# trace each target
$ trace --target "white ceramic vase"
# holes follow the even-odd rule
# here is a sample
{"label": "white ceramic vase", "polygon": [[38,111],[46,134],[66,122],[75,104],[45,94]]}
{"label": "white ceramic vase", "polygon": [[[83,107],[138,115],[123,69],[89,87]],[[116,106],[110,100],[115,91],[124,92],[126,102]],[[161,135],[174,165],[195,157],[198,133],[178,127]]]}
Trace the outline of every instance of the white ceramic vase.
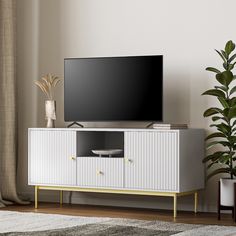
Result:
{"label": "white ceramic vase", "polygon": [[45,102],[45,109],[46,117],[47,123],[46,127],[49,128],[55,128],[56,112],[56,101],[52,100],[48,100],[46,101]]}
{"label": "white ceramic vase", "polygon": [[236,179],[225,178],[221,178],[223,179],[220,179],[220,200],[221,200],[220,204],[223,206],[234,206],[234,183],[236,183]]}

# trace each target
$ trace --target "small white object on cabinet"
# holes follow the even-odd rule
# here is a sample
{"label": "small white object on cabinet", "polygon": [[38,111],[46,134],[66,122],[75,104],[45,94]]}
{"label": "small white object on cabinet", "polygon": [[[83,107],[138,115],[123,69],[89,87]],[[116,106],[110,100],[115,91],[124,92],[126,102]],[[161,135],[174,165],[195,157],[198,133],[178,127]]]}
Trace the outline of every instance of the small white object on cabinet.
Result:
{"label": "small white object on cabinet", "polygon": [[100,157],[105,156],[113,157],[111,156],[114,155],[112,156],[117,155],[118,155],[122,153],[124,151],[121,149],[108,149],[104,150],[92,150],[92,154],[93,153],[100,156]]}

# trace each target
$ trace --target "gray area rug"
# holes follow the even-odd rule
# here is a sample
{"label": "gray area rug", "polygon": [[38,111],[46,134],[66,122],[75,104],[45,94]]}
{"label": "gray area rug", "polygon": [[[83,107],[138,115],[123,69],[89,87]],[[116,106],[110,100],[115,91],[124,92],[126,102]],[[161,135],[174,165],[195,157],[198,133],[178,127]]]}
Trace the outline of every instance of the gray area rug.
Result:
{"label": "gray area rug", "polygon": [[78,236],[82,235],[89,236],[111,236],[129,236],[134,235],[141,236],[155,236],[153,235],[162,236],[176,235],[181,236],[231,236],[236,235],[236,227],[231,226],[203,225],[198,225],[177,223],[158,221],[147,221],[130,219],[108,218],[84,217],[69,216],[37,213],[24,213],[8,211],[0,211],[0,235],[9,236],[63,236],[61,235]]}
{"label": "gray area rug", "polygon": [[127,226],[118,226],[120,225],[115,226],[98,224],[87,224],[89,225],[78,226],[70,228],[57,230],[29,232],[18,232],[6,233],[0,234],[0,235],[13,236],[26,236],[30,235],[35,236],[62,236],[66,235],[71,236],[95,236],[116,235],[129,236],[136,235],[145,236],[143,235],[151,236],[158,235],[163,236],[167,236],[172,235],[178,233],[176,230],[176,232],[168,231],[161,231],[137,227]]}

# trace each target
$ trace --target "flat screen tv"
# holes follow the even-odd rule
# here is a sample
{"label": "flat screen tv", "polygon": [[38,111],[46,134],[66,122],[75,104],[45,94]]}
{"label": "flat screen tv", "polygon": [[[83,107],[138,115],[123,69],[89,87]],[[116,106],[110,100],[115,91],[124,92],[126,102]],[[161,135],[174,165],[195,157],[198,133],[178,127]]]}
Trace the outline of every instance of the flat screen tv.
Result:
{"label": "flat screen tv", "polygon": [[138,56],[116,57],[86,58],[68,58],[64,60],[64,117],[66,122],[101,121],[162,121],[163,115],[163,55],[151,56]]}

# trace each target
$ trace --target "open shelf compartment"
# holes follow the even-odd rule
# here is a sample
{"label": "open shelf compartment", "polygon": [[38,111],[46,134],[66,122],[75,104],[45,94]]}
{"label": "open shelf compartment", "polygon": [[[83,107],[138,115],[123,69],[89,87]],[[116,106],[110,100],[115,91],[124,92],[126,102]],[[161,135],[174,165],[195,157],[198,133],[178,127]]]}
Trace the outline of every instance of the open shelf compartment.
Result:
{"label": "open shelf compartment", "polygon": [[112,157],[107,156],[109,155],[102,156],[102,158],[122,158],[124,157],[124,132],[116,132],[96,131],[78,131],[77,134],[76,144],[77,146],[77,157],[99,157],[99,155],[93,153],[92,150],[97,150],[118,149],[122,149],[123,151],[121,154],[112,155]]}

